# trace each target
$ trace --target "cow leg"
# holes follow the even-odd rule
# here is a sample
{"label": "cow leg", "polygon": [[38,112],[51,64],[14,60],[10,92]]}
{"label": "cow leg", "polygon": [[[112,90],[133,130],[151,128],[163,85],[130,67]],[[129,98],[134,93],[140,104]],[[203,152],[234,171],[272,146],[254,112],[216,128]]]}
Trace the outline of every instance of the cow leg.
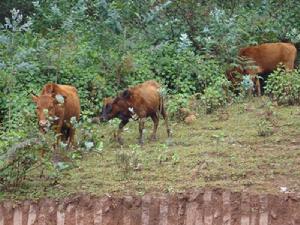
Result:
{"label": "cow leg", "polygon": [[143,145],[144,144],[143,133],[144,128],[145,118],[141,118],[139,121],[139,144]]}
{"label": "cow leg", "polygon": [[67,147],[68,149],[72,146],[74,146],[74,140],[75,132],[75,128],[71,127],[69,128],[68,129],[68,135],[69,135],[68,139],[68,143]]}
{"label": "cow leg", "polygon": [[290,61],[292,62],[285,62],[284,65],[286,71],[292,71],[294,68],[294,61]]}
{"label": "cow leg", "polygon": [[157,136],[156,135],[159,122],[159,115],[155,113],[156,114],[151,115],[151,119],[152,119],[154,124],[153,131],[151,136],[151,140],[154,141],[158,140],[157,139]]}
{"label": "cow leg", "polygon": [[259,98],[261,95],[261,87],[259,77],[256,77],[255,80],[255,84],[256,88],[255,86],[257,95]]}
{"label": "cow leg", "polygon": [[54,129],[54,130],[57,135],[56,145],[54,145],[54,149],[57,149],[62,139],[62,134],[63,136],[62,131],[62,123],[60,122]]}
{"label": "cow leg", "polygon": [[117,140],[120,145],[123,145],[124,142],[122,138],[121,139],[121,134],[125,125],[130,121],[128,120],[122,120],[119,125],[119,128],[117,132]]}
{"label": "cow leg", "polygon": [[161,111],[161,115],[162,114],[164,121],[165,119],[165,124],[167,132],[168,137],[172,136],[171,135],[171,131],[168,124],[168,116],[166,112],[166,110],[163,104]]}

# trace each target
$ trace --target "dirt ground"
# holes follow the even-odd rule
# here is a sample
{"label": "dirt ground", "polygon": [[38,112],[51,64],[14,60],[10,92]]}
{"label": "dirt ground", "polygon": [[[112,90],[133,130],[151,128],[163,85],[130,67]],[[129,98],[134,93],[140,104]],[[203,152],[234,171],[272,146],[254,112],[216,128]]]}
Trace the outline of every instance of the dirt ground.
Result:
{"label": "dirt ground", "polygon": [[136,196],[112,197],[108,195],[101,197],[95,197],[88,195],[77,195],[58,200],[48,199],[44,199],[37,201],[28,201],[17,203],[7,201],[0,203],[0,225],[15,225],[19,224],[28,225],[40,224],[55,225],[166,225],[197,225],[201,224],[210,225],[219,225],[223,224],[238,225],[295,225],[300,223],[300,197],[294,194],[266,195],[256,195],[243,192],[231,192],[227,190],[217,189],[202,189],[182,193],[153,195],[148,194],[142,197]]}

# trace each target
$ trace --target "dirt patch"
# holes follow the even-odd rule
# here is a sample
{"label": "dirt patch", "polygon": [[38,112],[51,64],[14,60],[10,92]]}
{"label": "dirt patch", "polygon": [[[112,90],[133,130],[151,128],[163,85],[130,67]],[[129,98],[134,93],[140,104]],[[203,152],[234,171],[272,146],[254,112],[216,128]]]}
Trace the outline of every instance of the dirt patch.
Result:
{"label": "dirt patch", "polygon": [[66,198],[61,200],[43,199],[35,202],[31,201],[25,201],[18,203],[7,201],[0,203],[0,225],[34,225],[38,224],[77,225],[116,225],[120,224],[129,225],[178,225],[182,224],[191,225],[203,224],[208,225],[228,224],[233,225],[237,224],[246,225],[292,225],[300,223],[300,195],[294,194],[268,195],[259,195],[240,192],[232,192],[225,190],[219,189],[207,190],[197,190],[181,193],[166,195],[154,195],[148,194],[141,197],[137,196],[113,197],[109,196],[101,197],[95,197],[87,195],[83,195]]}

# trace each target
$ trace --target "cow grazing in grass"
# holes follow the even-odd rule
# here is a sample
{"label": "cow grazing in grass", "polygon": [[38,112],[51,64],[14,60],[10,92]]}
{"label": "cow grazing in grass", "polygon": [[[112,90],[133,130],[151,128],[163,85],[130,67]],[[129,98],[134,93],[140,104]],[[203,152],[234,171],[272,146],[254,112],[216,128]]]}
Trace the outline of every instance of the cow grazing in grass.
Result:
{"label": "cow grazing in grass", "polygon": [[78,121],[80,116],[80,101],[75,87],[67,85],[62,85],[51,83],[47,83],[43,88],[39,96],[32,95],[32,99],[36,106],[36,111],[38,119],[39,129],[44,133],[50,128],[54,130],[58,134],[57,143],[62,139],[63,141],[67,141],[68,147],[73,144],[74,140],[75,129],[72,123],[72,117]]}
{"label": "cow grazing in grass", "polygon": [[128,123],[131,118],[137,118],[139,121],[139,143],[142,144],[144,143],[143,136],[144,123],[146,118],[150,116],[153,121],[154,125],[153,132],[151,136],[151,140],[156,140],[156,135],[157,129],[159,122],[159,115],[161,114],[165,121],[168,137],[170,136],[170,130],[168,126],[168,120],[166,110],[164,104],[164,100],[160,92],[160,85],[155,81],[147,81],[143,83],[133,87],[129,88],[121,93],[113,99],[109,98],[104,99],[104,103],[100,118],[100,121],[107,121],[114,118],[119,118],[121,121],[119,125],[119,129],[117,133],[117,139],[120,144],[124,144],[123,143],[121,136],[120,136],[124,126]]}
{"label": "cow grazing in grass", "polygon": [[293,44],[289,43],[266,43],[260,45],[247,47],[240,49],[238,56],[242,60],[246,61],[246,63],[242,63],[238,66],[227,71],[226,74],[227,78],[235,85],[241,82],[242,78],[241,76],[248,74],[250,75],[253,82],[255,84],[257,96],[261,96],[261,88],[260,81],[258,77],[272,72],[280,63],[284,66],[286,70],[291,70],[294,68],[294,64],[296,57],[297,52],[296,48]]}

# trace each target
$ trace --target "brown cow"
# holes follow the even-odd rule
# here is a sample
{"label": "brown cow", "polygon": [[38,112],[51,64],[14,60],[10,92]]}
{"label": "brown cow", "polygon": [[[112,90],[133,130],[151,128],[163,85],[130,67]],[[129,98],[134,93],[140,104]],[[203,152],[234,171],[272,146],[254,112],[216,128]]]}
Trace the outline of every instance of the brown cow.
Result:
{"label": "brown cow", "polygon": [[124,91],[115,98],[108,98],[104,99],[104,103],[100,118],[101,121],[107,121],[116,117],[120,119],[119,129],[117,135],[117,139],[120,144],[124,144],[120,136],[124,126],[129,122],[129,119],[137,117],[139,120],[139,143],[142,144],[144,143],[143,136],[144,123],[146,118],[150,116],[153,121],[154,125],[153,132],[151,136],[151,140],[156,140],[156,135],[157,129],[159,122],[159,114],[161,113],[165,121],[168,137],[170,136],[170,130],[168,126],[168,119],[163,100],[163,98],[159,92],[160,86],[156,81],[146,81],[146,82],[130,88]]}
{"label": "brown cow", "polygon": [[246,66],[242,64],[234,68],[227,71],[226,74],[227,78],[234,84],[238,83],[242,80],[240,79],[237,74],[243,74],[241,75],[249,74],[254,83],[255,83],[257,96],[261,96],[261,90],[259,78],[256,76],[269,73],[273,71],[277,67],[279,63],[282,63],[286,70],[291,70],[294,68],[294,64],[296,57],[297,52],[296,48],[293,44],[289,43],[266,43],[260,45],[247,47],[240,49],[238,56],[243,60],[247,60]]}
{"label": "brown cow", "polygon": [[71,122],[71,118],[74,117],[78,122],[80,115],[80,103],[76,88],[72,86],[66,85],[62,85],[51,83],[47,83],[43,88],[39,96],[32,96],[32,100],[36,103],[37,108],[36,111],[38,119],[39,128],[44,134],[50,127],[58,134],[60,134],[57,139],[57,145],[62,137],[67,142],[69,147],[74,141],[75,128],[73,126]]}

